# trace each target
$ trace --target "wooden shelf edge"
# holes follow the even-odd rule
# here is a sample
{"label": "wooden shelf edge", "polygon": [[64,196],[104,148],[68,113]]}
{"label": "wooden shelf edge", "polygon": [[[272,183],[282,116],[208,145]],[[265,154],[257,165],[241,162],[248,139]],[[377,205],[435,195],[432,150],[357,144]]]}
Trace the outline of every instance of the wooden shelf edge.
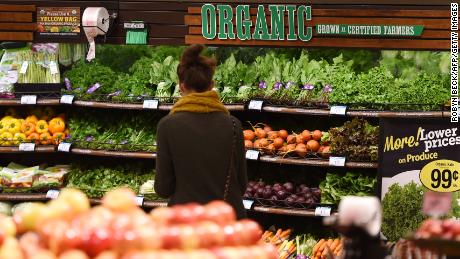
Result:
{"label": "wooden shelf edge", "polygon": [[[378,118],[382,117],[405,118],[435,118],[450,117],[450,112],[446,111],[391,111],[357,110],[351,110],[346,112],[346,116],[355,117],[361,117]],[[262,108],[262,111],[267,112],[275,113],[296,114],[302,115],[323,116],[330,116],[329,109],[313,108],[286,107],[280,106],[273,106],[267,105]]]}
{"label": "wooden shelf edge", "polygon": [[47,145],[48,146],[36,146],[34,151],[20,151],[18,146],[0,146],[0,153],[51,153],[55,152],[55,146],[51,146]]}
{"label": "wooden shelf edge", "polygon": [[[259,159],[260,161],[265,162],[281,164],[303,165],[307,166],[330,167],[329,162],[328,160],[312,159],[307,159],[283,158],[267,156],[261,156]],[[378,163],[372,162],[346,162],[344,167],[351,168],[370,168],[368,169],[378,168]]]}
{"label": "wooden shelf edge", "polygon": [[[38,97],[37,100],[37,104],[35,105],[51,105],[55,106],[56,105],[60,105],[60,99],[58,98],[42,98]],[[20,99],[0,99],[0,106],[17,106],[22,105]],[[31,106],[29,105],[24,105],[27,106]]]}
{"label": "wooden shelf edge", "polygon": [[72,148],[70,152],[71,153],[85,155],[101,156],[110,157],[120,157],[133,158],[154,159],[156,158],[156,153],[152,152],[148,152],[122,151],[116,151],[100,150],[90,149],[76,148]]}
{"label": "wooden shelf edge", "polygon": [[[295,216],[312,217],[322,217],[320,216],[316,216],[315,214],[315,210],[298,209],[284,208],[278,208],[259,206],[254,206],[253,211],[272,214],[285,215]],[[330,214],[333,215],[337,215],[337,211]]]}
{"label": "wooden shelf edge", "polygon": [[[450,117],[450,111],[385,111],[362,110],[352,110],[347,111],[346,116],[355,117],[361,117],[378,118],[382,117],[401,118],[445,118]],[[292,107],[286,106],[277,106],[267,105],[262,108],[262,112],[289,114],[307,115],[316,116],[330,116],[329,109]],[[72,105],[79,107],[88,107],[106,109],[143,110],[143,103],[116,103],[96,101],[75,100]],[[37,105],[61,105],[59,98],[39,98],[37,100]],[[0,99],[0,106],[19,106],[21,104],[19,99]],[[246,111],[246,108],[244,104],[224,104],[229,111]],[[157,110],[164,111],[170,111],[174,104],[160,104]]]}
{"label": "wooden shelf edge", "polygon": [[[273,214],[284,215],[296,216],[311,217],[317,217],[314,210],[309,210],[281,208],[277,208],[258,206],[254,206],[250,211]],[[18,193],[0,193],[0,201],[5,202],[40,202],[49,201],[50,199],[46,197],[45,193],[24,194]],[[162,200],[155,201],[151,200],[146,200],[143,204],[142,208],[149,208],[151,209],[159,207],[167,207],[167,202]],[[100,205],[102,201],[101,199],[91,198],[89,202],[93,205]],[[334,212],[330,215],[336,215],[338,212]]]}

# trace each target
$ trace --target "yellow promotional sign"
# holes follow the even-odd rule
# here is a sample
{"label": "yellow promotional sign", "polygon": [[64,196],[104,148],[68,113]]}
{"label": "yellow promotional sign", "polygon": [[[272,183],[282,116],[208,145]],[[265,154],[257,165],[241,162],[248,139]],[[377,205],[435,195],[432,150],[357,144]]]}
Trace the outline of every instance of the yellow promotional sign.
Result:
{"label": "yellow promotional sign", "polygon": [[452,160],[447,160],[436,160],[429,163],[424,166],[420,172],[420,180],[425,187],[433,191],[440,192],[454,192],[460,190],[460,163]]}

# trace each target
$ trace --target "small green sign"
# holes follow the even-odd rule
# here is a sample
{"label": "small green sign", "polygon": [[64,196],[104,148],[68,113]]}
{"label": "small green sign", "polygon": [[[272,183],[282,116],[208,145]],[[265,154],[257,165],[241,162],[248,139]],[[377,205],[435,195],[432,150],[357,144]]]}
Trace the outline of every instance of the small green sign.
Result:
{"label": "small green sign", "polygon": [[359,25],[337,24],[317,24],[316,27],[316,31],[318,35],[329,35],[352,36],[371,36],[394,37],[398,37],[402,36],[411,37],[416,37],[421,36],[423,32],[424,26],[420,25]]}

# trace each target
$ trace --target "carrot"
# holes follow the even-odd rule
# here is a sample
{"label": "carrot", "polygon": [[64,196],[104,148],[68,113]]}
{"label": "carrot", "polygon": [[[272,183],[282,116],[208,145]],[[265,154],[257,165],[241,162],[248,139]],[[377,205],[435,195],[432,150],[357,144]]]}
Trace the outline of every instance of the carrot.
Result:
{"label": "carrot", "polygon": [[339,244],[334,251],[335,256],[336,255],[338,254],[342,251],[342,247],[343,248],[341,244]]}
{"label": "carrot", "polygon": [[324,257],[328,254],[329,248],[329,247],[327,244],[324,250],[323,249],[321,256],[323,257],[324,255]]}
{"label": "carrot", "polygon": [[292,230],[290,229],[286,229],[288,230],[283,231],[280,235],[281,238],[288,237],[290,234]]}
{"label": "carrot", "polygon": [[327,244],[327,242],[323,242],[323,244],[319,247],[318,252],[322,252],[325,248]]}
{"label": "carrot", "polygon": [[339,239],[335,239],[332,243],[330,247],[330,250],[333,251],[334,251],[339,244],[340,244]]}
{"label": "carrot", "polygon": [[322,240],[319,240],[313,248],[312,250],[314,255],[318,250],[319,248],[325,241],[324,239],[320,239]]}

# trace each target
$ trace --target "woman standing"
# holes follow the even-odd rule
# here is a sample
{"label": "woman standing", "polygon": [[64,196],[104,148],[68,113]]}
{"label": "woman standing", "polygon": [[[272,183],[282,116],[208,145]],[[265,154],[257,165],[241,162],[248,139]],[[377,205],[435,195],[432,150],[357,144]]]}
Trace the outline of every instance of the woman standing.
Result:
{"label": "woman standing", "polygon": [[155,189],[157,194],[164,198],[170,198],[169,205],[181,204],[195,202],[202,204],[215,200],[224,200],[233,206],[236,211],[238,218],[243,218],[246,214],[242,201],[242,196],[246,189],[247,183],[246,164],[241,123],[235,117],[231,116],[225,106],[221,103],[217,92],[213,91],[213,77],[216,65],[215,60],[200,55],[204,47],[203,45],[193,45],[185,50],[177,70],[182,97],[173,107],[171,113],[159,122],[157,132],[157,157],[155,181]]}

